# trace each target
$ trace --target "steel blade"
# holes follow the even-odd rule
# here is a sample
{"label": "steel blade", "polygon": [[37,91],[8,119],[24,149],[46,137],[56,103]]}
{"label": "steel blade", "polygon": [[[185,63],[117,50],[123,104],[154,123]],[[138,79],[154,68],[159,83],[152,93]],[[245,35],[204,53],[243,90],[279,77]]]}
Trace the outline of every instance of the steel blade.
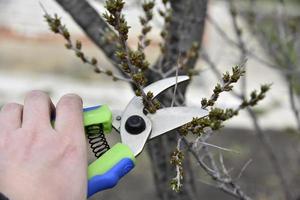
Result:
{"label": "steel blade", "polygon": [[[134,153],[134,155],[138,155],[143,149],[145,144],[149,138],[152,129],[152,125],[151,120],[145,115],[143,111],[144,107],[143,102],[141,97],[133,97],[127,106],[122,116],[122,117],[119,129],[120,131],[122,143],[128,145]],[[153,93],[153,97],[155,97],[162,92],[178,83],[189,80],[189,76],[177,76],[179,77],[174,77],[163,79],[153,83],[148,86],[144,88],[144,92],[146,93],[150,91]],[[138,134],[131,134],[127,132],[125,126],[127,121],[130,117],[135,115],[139,115],[145,121],[146,127],[144,131]],[[183,124],[180,123],[177,127]],[[117,122],[115,126],[118,126]]]}
{"label": "steel blade", "polygon": [[169,88],[173,86],[177,83],[178,84],[183,82],[189,80],[189,77],[187,76],[179,76],[175,77],[172,77],[163,79],[153,83],[149,85],[143,89],[145,93],[148,93],[150,90],[153,94],[154,99],[156,96],[164,91]]}
{"label": "steel blade", "polygon": [[152,131],[150,136],[149,139],[151,139],[161,135],[167,132],[177,128],[191,121],[194,117],[198,117],[199,118],[204,117],[208,115],[208,111],[200,108],[198,107],[170,107],[168,108],[164,108],[156,111],[156,113],[152,115],[152,114],[146,115],[151,119],[152,125]]}

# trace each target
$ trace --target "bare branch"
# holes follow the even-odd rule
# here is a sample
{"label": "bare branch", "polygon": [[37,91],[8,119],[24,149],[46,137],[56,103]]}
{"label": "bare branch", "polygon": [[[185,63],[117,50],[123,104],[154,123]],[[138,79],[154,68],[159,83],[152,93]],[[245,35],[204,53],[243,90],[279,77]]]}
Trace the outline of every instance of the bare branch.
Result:
{"label": "bare branch", "polygon": [[[285,74],[292,74],[296,72],[298,73],[300,72],[299,70],[293,71],[295,70],[285,69],[281,68],[280,66],[276,65],[271,62],[264,59],[255,54],[254,52],[249,49],[246,49],[247,55],[248,56],[263,64],[264,65],[273,69],[276,69],[280,71]],[[222,38],[230,44],[239,49],[239,45],[235,40],[231,39],[228,35],[213,18],[208,15],[207,18],[207,20],[215,29],[222,37]]]}
{"label": "bare branch", "polygon": [[227,148],[212,144],[205,142],[199,141],[196,143],[199,143],[209,147],[213,147],[217,149],[229,152],[238,153],[240,152]]}
{"label": "bare branch", "polygon": [[267,154],[275,172],[275,173],[279,179],[282,189],[283,190],[287,200],[293,199],[292,198],[292,194],[289,186],[285,176],[278,157],[273,148],[273,145],[270,140],[268,136],[265,134],[260,126],[256,115],[252,109],[248,108],[247,110],[250,117],[251,117],[253,124],[255,128],[257,137],[259,138],[262,144],[262,146]]}
{"label": "bare branch", "polygon": [[192,147],[195,145],[191,145],[185,138],[183,138],[183,142],[184,142],[195,159],[202,169],[215,181],[216,181],[216,187],[223,191],[223,192],[227,193],[236,198],[242,200],[251,200],[251,198],[244,193],[240,188],[231,178],[227,172],[227,170],[225,167],[223,161],[222,164],[222,170],[219,169],[213,157],[209,151],[207,150],[207,146],[205,145],[204,144],[200,150],[203,150],[205,156],[210,164],[212,168],[212,169],[205,163],[203,158],[204,157],[200,156],[199,149],[197,151]]}
{"label": "bare branch", "polygon": [[254,160],[250,159],[244,164],[244,165],[241,170],[239,174],[236,179],[237,180],[241,178],[243,173],[246,169],[252,162]]}

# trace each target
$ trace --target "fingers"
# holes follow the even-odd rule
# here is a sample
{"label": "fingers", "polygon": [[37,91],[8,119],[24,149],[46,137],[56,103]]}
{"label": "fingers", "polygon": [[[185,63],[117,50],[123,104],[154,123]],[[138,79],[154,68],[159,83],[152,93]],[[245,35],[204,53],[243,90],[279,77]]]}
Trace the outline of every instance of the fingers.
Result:
{"label": "fingers", "polygon": [[26,95],[24,103],[23,114],[23,122],[22,127],[27,127],[40,129],[51,128],[51,124],[50,119],[51,113],[54,109],[53,103],[51,101],[48,95],[45,93],[41,91],[31,91]]}
{"label": "fingers", "polygon": [[10,131],[13,130],[20,128],[22,123],[22,118],[23,106],[19,104],[15,103],[8,103],[2,107],[0,114],[0,125],[1,129],[0,128],[0,133],[1,135],[1,130]]}
{"label": "fingers", "polygon": [[84,136],[83,115],[82,102],[81,98],[77,95],[73,94],[69,94],[64,96],[59,100],[59,101],[56,107],[56,117],[55,128],[58,132],[63,134],[72,139],[79,141],[85,141]]}

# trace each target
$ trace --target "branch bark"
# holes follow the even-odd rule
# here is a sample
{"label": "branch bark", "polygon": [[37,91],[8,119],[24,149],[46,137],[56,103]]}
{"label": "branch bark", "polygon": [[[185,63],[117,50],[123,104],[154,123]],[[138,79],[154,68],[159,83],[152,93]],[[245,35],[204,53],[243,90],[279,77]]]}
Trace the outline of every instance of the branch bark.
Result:
{"label": "branch bark", "polygon": [[[175,76],[176,70],[172,73],[167,73],[176,67],[179,57],[184,54],[190,49],[194,42],[196,42],[201,46],[207,8],[207,0],[171,0],[172,17],[168,34],[170,34],[166,43],[167,48],[164,54],[159,59],[154,66],[154,68],[170,76]],[[197,196],[193,173],[191,169],[189,156],[186,156],[184,166],[184,177],[182,190],[178,193],[173,192],[170,187],[170,181],[175,175],[175,168],[169,164],[171,154],[176,148],[178,137],[176,131],[173,131],[168,134],[151,141],[148,145],[148,151],[150,155],[157,193],[161,200],[179,200],[183,199],[188,200],[196,199]],[[176,96],[175,105],[183,105],[185,102],[184,96],[186,92],[187,85],[182,85],[177,88],[177,94],[181,94]],[[166,106],[170,106],[173,98],[173,92],[169,91],[160,98],[160,102]],[[188,65],[188,69],[179,69],[179,75],[187,73],[187,70],[195,67],[196,59],[197,58],[189,60]],[[161,78],[163,78],[154,73],[150,73],[146,75],[149,82],[153,82]]]}

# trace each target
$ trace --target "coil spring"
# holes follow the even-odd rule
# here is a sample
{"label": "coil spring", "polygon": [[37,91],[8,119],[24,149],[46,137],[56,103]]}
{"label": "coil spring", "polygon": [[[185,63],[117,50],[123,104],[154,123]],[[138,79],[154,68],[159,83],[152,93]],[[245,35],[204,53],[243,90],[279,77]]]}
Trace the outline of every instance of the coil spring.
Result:
{"label": "coil spring", "polygon": [[90,125],[85,127],[85,128],[87,135],[88,140],[91,148],[96,158],[98,158],[110,149],[110,148],[104,135],[103,126],[102,124],[93,124],[95,125]]}

